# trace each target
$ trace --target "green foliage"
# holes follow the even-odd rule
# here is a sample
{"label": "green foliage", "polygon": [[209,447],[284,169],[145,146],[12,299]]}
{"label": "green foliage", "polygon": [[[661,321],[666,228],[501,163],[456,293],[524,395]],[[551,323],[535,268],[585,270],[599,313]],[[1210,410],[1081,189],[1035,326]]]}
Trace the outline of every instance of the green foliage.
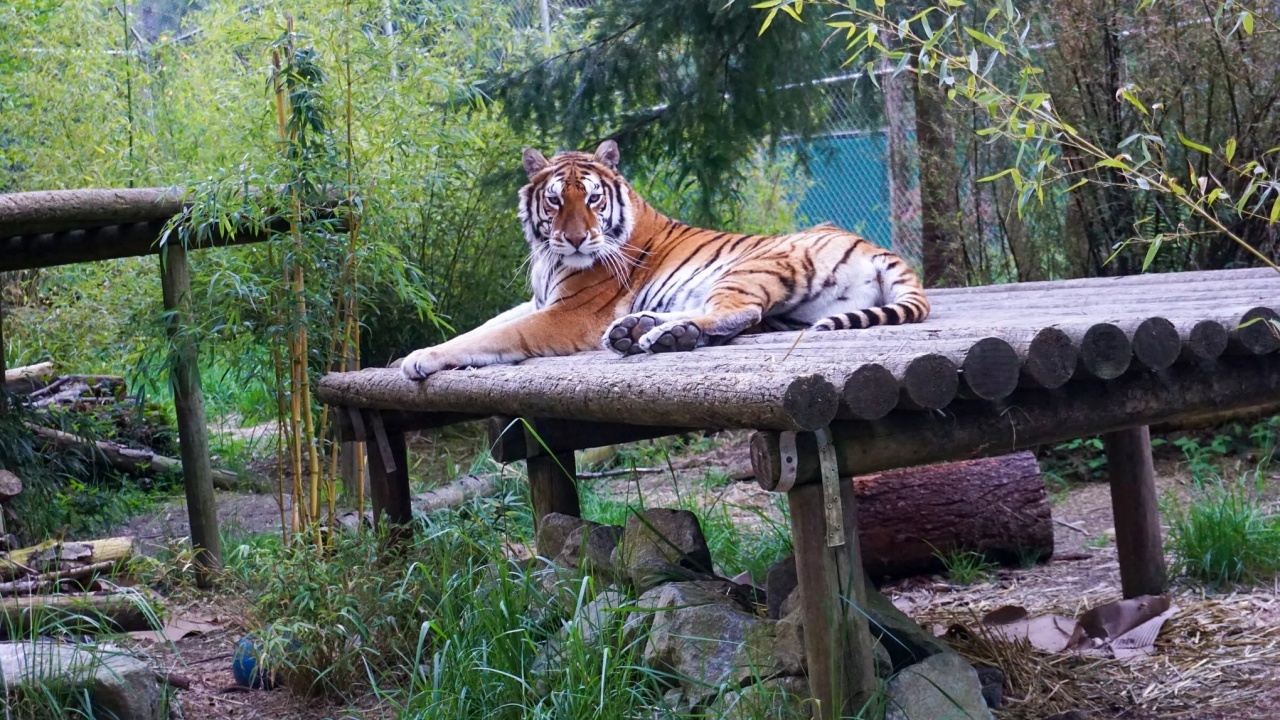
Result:
{"label": "green foliage", "polygon": [[1175,568],[1178,573],[1194,581],[1214,586],[1267,580],[1280,572],[1280,516],[1262,495],[1262,475],[1258,474],[1252,483],[1245,476],[1231,482],[1218,478],[1196,490],[1192,498],[1184,502],[1172,497],[1166,499],[1163,510],[1169,528],[1167,544],[1175,559]]}
{"label": "green foliage", "polygon": [[[720,224],[724,199],[737,197],[744,159],[750,157],[762,141],[773,145],[786,136],[811,137],[821,122],[821,87],[811,83],[831,61],[811,51],[825,34],[819,25],[789,23],[759,37],[758,14],[745,2],[667,2],[663,0],[619,0],[596,3],[566,20],[573,45],[534,66],[500,75],[490,86],[518,130],[537,128],[566,148],[588,147],[606,137],[616,138],[622,148],[623,171],[636,177],[635,168],[674,168],[673,191],[695,190],[694,212],[680,216],[695,223]],[[804,146],[794,145],[803,156]]]}
{"label": "green foliage", "polygon": [[954,550],[949,552],[938,552],[934,555],[939,558],[950,581],[958,585],[969,585],[986,580],[992,571],[996,569],[997,565],[989,560],[981,552]]}
{"label": "green foliage", "polygon": [[[146,436],[150,440],[157,435],[171,438],[172,426],[156,425],[144,417],[145,410],[127,402],[103,417],[79,413],[60,413],[38,417],[25,407],[15,404],[7,415],[0,416],[0,469],[8,469],[23,479],[24,492],[11,501],[18,524],[8,524],[7,529],[27,542],[39,542],[58,532],[72,538],[98,536],[176,492],[180,486],[180,478],[137,479],[121,474],[108,464],[77,452],[48,453],[43,450],[43,444],[25,424],[37,421],[90,440],[112,439],[128,445],[130,437]],[[162,438],[156,442],[164,449],[170,441]]]}
{"label": "green foliage", "polygon": [[920,81],[941,88],[949,99],[966,101],[977,139],[1005,145],[1007,154],[982,182],[1011,183],[1019,221],[1028,205],[1052,205],[1067,212],[1060,244],[1073,274],[1128,273],[1193,266],[1214,268],[1247,263],[1274,265],[1277,250],[1273,227],[1280,218],[1280,182],[1271,159],[1279,126],[1271,110],[1275,93],[1275,77],[1260,68],[1274,65],[1280,16],[1270,5],[1243,6],[1229,1],[1119,4],[1085,0],[1052,3],[948,2],[922,6],[909,3],[858,3],[841,0],[780,0],[756,5],[763,32],[781,8],[796,20],[806,6],[817,5],[853,63],[872,73],[889,64],[897,76],[912,67]]}
{"label": "green foliage", "polygon": [[[677,716],[661,700],[669,679],[641,665],[639,655],[648,637],[623,635],[621,621],[635,599],[609,614],[605,630],[590,637],[568,620],[601,589],[588,579],[550,576],[543,570],[516,565],[503,554],[508,542],[530,542],[530,513],[524,498],[514,496],[477,500],[458,509],[420,518],[414,533],[396,553],[383,553],[384,538],[371,533],[336,536],[323,557],[312,546],[283,545],[277,536],[251,537],[228,553],[228,574],[253,600],[253,624],[265,647],[265,663],[282,671],[289,685],[299,691],[329,690],[350,697],[373,691],[401,717],[426,718],[492,717],[512,718]],[[549,666],[535,666],[541,645],[560,634],[560,658]]]}

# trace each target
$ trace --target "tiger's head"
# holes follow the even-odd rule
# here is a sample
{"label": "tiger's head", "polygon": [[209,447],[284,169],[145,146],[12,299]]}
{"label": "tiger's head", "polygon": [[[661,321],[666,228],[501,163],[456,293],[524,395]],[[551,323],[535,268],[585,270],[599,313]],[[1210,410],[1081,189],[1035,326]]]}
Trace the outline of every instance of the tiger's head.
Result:
{"label": "tiger's head", "polygon": [[549,159],[530,147],[523,153],[523,165],[530,182],[520,190],[519,216],[535,259],[551,260],[573,269],[586,269],[598,263],[614,264],[633,231],[635,218],[628,186],[617,170],[620,154],[614,140],[606,140],[591,154],[579,152],[563,152]]}

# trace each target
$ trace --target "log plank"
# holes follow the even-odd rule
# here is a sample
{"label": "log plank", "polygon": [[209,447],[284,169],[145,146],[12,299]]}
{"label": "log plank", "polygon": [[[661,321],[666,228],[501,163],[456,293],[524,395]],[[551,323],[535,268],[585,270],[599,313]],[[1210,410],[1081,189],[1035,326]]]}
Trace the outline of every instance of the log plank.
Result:
{"label": "log plank", "polygon": [[[1021,391],[994,406],[966,403],[953,404],[946,418],[897,411],[876,422],[836,421],[831,425],[841,477],[961,458],[987,456],[1090,435],[1202,415],[1232,408],[1253,407],[1280,396],[1280,360],[1264,357],[1223,357],[1211,373],[1196,366],[1178,364],[1160,373],[1131,374],[1108,383],[1095,380],[1075,380],[1057,391]],[[758,482],[768,491],[776,487],[782,472],[777,432],[756,432],[751,445],[753,467]],[[818,480],[817,463],[801,463],[797,471],[797,484]]]}

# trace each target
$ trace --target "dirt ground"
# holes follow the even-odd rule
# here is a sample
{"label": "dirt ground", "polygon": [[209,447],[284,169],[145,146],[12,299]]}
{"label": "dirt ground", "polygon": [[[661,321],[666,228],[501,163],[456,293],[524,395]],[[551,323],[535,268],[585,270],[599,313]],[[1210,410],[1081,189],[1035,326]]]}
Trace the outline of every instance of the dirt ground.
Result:
{"label": "dirt ground", "polygon": [[[1280,717],[1280,657],[1271,646],[1280,646],[1280,588],[1272,586],[1210,596],[1192,588],[1174,588],[1175,602],[1182,610],[1164,626],[1155,656],[1125,665],[1113,661],[1071,669],[1063,687],[1075,682],[1106,695],[1107,711],[1086,716],[1096,718],[1195,718],[1199,720],[1260,720]],[[1056,548],[1054,560],[1030,569],[1002,568],[977,585],[954,586],[938,575],[891,582],[883,591],[926,627],[976,621],[980,615],[1003,605],[1021,605],[1033,615],[1044,613],[1074,614],[1119,597],[1118,563],[1114,546],[1109,489],[1104,482],[1074,484],[1052,498]],[[216,720],[362,718],[390,717],[390,710],[367,698],[350,706],[329,698],[298,698],[285,691],[245,691],[235,686],[229,667],[234,644],[244,633],[240,599],[217,597],[175,611],[175,615],[208,619],[221,629],[151,649],[160,664],[190,681],[190,689],[178,692],[182,717]],[[601,497],[659,507],[694,501],[703,507],[722,506],[745,526],[782,521],[781,501],[751,481],[745,434],[731,434],[695,455],[672,457],[642,473],[585,478],[581,481]],[[275,496],[219,493],[219,516],[225,526],[250,534],[279,529],[280,512]],[[468,448],[476,447],[475,432],[466,430],[446,436],[429,436],[411,442],[419,473],[457,472]],[[119,528],[156,547],[187,532],[181,500]],[[1175,462],[1157,462],[1158,492],[1182,494],[1188,478]],[[1061,660],[1048,658],[1031,672],[1049,678],[1060,671]],[[1216,683],[1223,708],[1198,698],[1213,696]],[[1186,654],[1203,659],[1190,663]]]}

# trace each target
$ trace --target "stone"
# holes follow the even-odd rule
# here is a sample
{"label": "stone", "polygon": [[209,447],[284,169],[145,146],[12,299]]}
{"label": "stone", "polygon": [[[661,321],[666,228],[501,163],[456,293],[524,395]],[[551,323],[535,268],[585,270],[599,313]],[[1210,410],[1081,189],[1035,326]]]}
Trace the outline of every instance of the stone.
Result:
{"label": "stone", "polygon": [[643,655],[645,664],[655,670],[672,674],[689,699],[697,705],[725,689],[737,689],[750,681],[775,677],[780,673],[776,657],[776,622],[759,618],[730,604],[707,604],[689,607],[679,607],[658,613],[653,620]]}
{"label": "stone", "polygon": [[939,654],[955,654],[947,645],[894,606],[891,601],[877,590],[871,583],[867,582],[865,588],[868,606],[864,609],[869,619],[869,627],[872,635],[885,649],[891,658],[894,670],[898,671]]}
{"label": "stone", "polygon": [[569,535],[575,530],[589,522],[583,519],[559,513],[550,513],[542,518],[538,525],[535,541],[538,555],[549,560],[555,560],[560,557]]}
{"label": "stone", "polygon": [[1003,701],[1003,690],[1005,675],[1001,669],[991,666],[975,666],[982,689],[982,695],[987,707],[994,709],[1001,708]]}
{"label": "stone", "polygon": [[636,610],[627,616],[624,627],[624,641],[629,644],[650,628],[655,617],[662,611],[669,608],[718,604],[732,606],[741,610],[748,610],[748,606],[737,592],[737,586],[730,582],[721,580],[708,580],[665,584],[647,591],[639,597],[634,606]]}
{"label": "stone", "polygon": [[606,589],[579,610],[575,617],[560,630],[559,635],[562,639],[566,639],[575,631],[583,645],[594,645],[602,634],[622,623],[624,616],[619,610],[627,605],[627,595],[617,590]]}
{"label": "stone", "polygon": [[23,489],[23,485],[21,479],[11,471],[0,469],[0,502],[10,499],[22,493]]}
{"label": "stone", "polygon": [[615,576],[615,570],[612,560],[612,554],[623,536],[623,528],[618,526],[602,525],[588,522],[570,532],[565,541],[561,554],[565,564],[605,581],[612,581]]}
{"label": "stone", "polygon": [[777,662],[783,669],[782,675],[806,675],[807,659],[804,635],[803,620],[801,613],[797,610],[779,620],[776,626],[776,636],[777,642],[775,648]]}
{"label": "stone", "polygon": [[689,511],[657,508],[643,511],[628,518],[622,540],[617,549],[617,560],[615,564],[621,574],[641,593],[667,581],[701,579],[709,576],[712,568],[710,552],[696,515]]}
{"label": "stone", "polygon": [[96,717],[113,717],[119,720],[161,720],[169,715],[165,693],[153,669],[146,663],[119,649],[99,646],[83,646],[47,641],[16,643],[0,643],[0,673],[6,694],[17,688],[32,686],[51,689],[60,686],[88,697]]}
{"label": "stone", "polygon": [[923,661],[903,669],[888,681],[885,720],[992,720],[993,717],[982,696],[982,688],[976,670],[955,653],[941,653],[929,657]]}
{"label": "stone", "polygon": [[780,619],[786,615],[782,609],[784,603],[797,587],[798,583],[794,553],[775,563],[766,573],[765,588],[769,619]]}
{"label": "stone", "polygon": [[724,692],[709,708],[706,717],[724,720],[754,720],[758,718],[767,718],[780,720],[811,719],[813,704],[806,701],[811,697],[807,680],[802,677],[780,677],[749,685],[742,689]]}
{"label": "stone", "polygon": [[780,615],[784,617],[790,614],[802,606],[802,595],[798,587],[791,591],[788,595],[782,602],[780,606]]}

